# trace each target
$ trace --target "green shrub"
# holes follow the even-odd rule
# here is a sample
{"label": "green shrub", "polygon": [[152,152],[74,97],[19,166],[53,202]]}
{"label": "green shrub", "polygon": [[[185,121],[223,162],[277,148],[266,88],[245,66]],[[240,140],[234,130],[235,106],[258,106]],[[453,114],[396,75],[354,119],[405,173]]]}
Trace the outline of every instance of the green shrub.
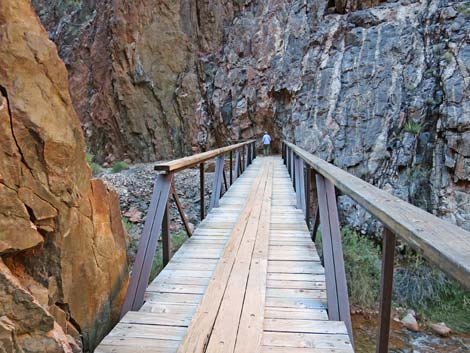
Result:
{"label": "green shrub", "polygon": [[467,1],[459,6],[458,9],[461,14],[466,17],[470,17],[470,2]]}
{"label": "green shrub", "polygon": [[453,58],[453,56],[451,52],[447,52],[443,55],[443,59],[449,64],[452,62]]}
{"label": "green shrub", "polygon": [[345,263],[346,277],[352,304],[362,307],[370,308],[374,306],[378,299],[381,272],[380,249],[369,238],[362,236],[346,227],[342,229],[342,236],[343,252]]}
{"label": "green shrub", "polygon": [[409,120],[405,123],[404,127],[405,131],[406,131],[415,135],[419,134],[420,130],[421,132],[422,127],[421,123],[413,121],[414,120]]}
{"label": "green shrub", "polygon": [[[347,227],[342,228],[342,237],[343,253],[345,264],[345,269],[349,295],[351,304],[363,308],[375,308],[378,298],[381,271],[380,250],[371,239],[361,235]],[[321,235],[317,235],[317,248],[320,256],[322,252]]]}
{"label": "green shrub", "polygon": [[100,174],[98,173],[102,172],[102,167],[98,164],[94,162],[94,155],[88,152],[86,152],[86,159],[88,164],[92,171],[92,174],[95,175]]}
{"label": "green shrub", "polygon": [[455,331],[470,332],[470,323],[468,319],[470,316],[470,293],[466,293],[457,282],[451,279],[444,273],[435,267],[428,264],[420,255],[408,250],[397,265],[395,269],[394,278],[394,300],[397,304],[415,309],[423,318],[435,322],[439,322],[443,321]]}
{"label": "green shrub", "polygon": [[125,229],[128,233],[132,230],[133,226],[132,224],[127,217],[122,217],[122,222]]}
{"label": "green shrub", "polygon": [[126,162],[120,161],[116,162],[115,162],[112,167],[112,173],[116,173],[121,172],[121,171],[129,168],[129,166]]}

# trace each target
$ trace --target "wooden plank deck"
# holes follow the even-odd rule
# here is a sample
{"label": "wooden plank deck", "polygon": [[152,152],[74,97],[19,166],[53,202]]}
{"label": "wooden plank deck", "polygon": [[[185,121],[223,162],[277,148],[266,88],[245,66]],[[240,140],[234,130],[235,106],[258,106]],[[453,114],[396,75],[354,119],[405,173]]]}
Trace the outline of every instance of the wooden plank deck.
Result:
{"label": "wooden plank deck", "polygon": [[94,352],[101,353],[118,352],[187,353],[191,352],[224,353],[304,353],[353,352],[344,323],[328,320],[324,270],[311,239],[301,210],[296,209],[296,197],[287,171],[280,157],[257,157],[253,163],[236,181],[220,201],[220,207],[213,209],[195,231],[193,236],[177,252],[166,267],[149,286],[146,292],[146,302],[138,312],[128,312]]}

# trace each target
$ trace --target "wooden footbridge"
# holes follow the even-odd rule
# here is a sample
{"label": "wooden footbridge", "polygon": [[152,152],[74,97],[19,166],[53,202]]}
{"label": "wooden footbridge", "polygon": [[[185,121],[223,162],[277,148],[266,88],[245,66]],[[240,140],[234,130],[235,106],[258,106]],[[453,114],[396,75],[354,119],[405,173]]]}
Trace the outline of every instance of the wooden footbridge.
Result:
{"label": "wooden footbridge", "polygon": [[[466,288],[470,289],[470,234],[388,194],[287,142],[283,143],[282,158],[274,156],[257,158],[254,140],[162,164],[155,168],[161,172],[157,179],[120,321],[94,352],[144,353],[148,352],[209,353],[342,353],[353,352],[352,332],[336,202],[335,186],[365,208],[385,225],[381,295],[381,317],[376,352],[387,352],[388,344],[395,235],[421,251],[425,256],[462,283]],[[169,230],[169,197],[173,197],[186,226],[187,222],[173,185],[173,174],[181,170],[199,165],[201,186],[201,222],[193,234],[187,226],[189,238],[172,257]],[[205,218],[204,163],[215,157],[215,173],[209,212]],[[162,272],[148,285],[150,270],[160,232],[165,265]],[[319,258],[313,242],[319,226],[321,228],[323,261]],[[452,237],[452,245],[447,242],[446,237]]]}

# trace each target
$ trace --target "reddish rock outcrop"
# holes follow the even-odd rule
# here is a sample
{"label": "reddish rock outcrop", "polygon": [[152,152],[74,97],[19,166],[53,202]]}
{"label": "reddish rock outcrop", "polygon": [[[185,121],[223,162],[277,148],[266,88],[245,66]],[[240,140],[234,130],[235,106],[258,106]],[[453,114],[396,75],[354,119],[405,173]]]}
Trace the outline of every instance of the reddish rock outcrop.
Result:
{"label": "reddish rock outcrop", "polygon": [[0,349],[9,352],[64,352],[81,351],[82,339],[86,350],[96,345],[117,319],[128,279],[128,267],[126,253],[126,234],[123,228],[116,193],[108,191],[101,180],[91,180],[91,173],[85,159],[85,147],[80,125],[69,95],[66,68],[58,56],[55,45],[50,41],[27,0],[1,0],[0,6],[0,258]]}
{"label": "reddish rock outcrop", "polygon": [[75,108],[81,120],[87,144],[99,162],[128,159],[136,161],[149,161],[183,154],[191,151],[192,137],[197,136],[198,124],[196,120],[184,120],[188,114],[192,116],[201,97],[196,62],[195,48],[191,37],[193,22],[181,19],[182,15],[189,18],[194,11],[189,4],[186,8],[178,1],[153,1],[142,0],[131,2],[106,0],[97,2],[90,8],[85,0],[79,4],[58,4],[54,1],[37,0],[33,2],[56,43],[69,71],[70,87]]}
{"label": "reddish rock outcrop", "polygon": [[188,154],[215,141],[211,138],[212,122],[207,111],[205,94],[204,71],[213,69],[216,61],[212,55],[222,49],[226,26],[230,23],[238,7],[237,3],[213,1],[166,1],[138,0],[131,3],[124,0],[105,0],[96,2],[87,0],[75,1],[32,0],[34,7],[56,44],[69,72],[71,97],[81,121],[88,147],[99,162],[111,162],[115,160],[150,161]]}

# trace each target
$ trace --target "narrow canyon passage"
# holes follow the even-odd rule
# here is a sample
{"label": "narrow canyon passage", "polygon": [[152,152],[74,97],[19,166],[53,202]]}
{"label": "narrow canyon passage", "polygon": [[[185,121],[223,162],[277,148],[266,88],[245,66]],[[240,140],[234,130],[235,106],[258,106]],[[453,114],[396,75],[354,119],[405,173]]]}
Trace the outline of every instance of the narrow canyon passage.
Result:
{"label": "narrow canyon passage", "polygon": [[[102,351],[191,351],[194,345],[207,351],[325,353],[375,350],[383,287],[390,289],[392,329],[389,350],[395,353],[447,351],[470,352],[470,294],[467,287],[467,256],[461,256],[470,225],[470,0],[98,0],[0,0],[0,353],[92,353],[99,344]],[[317,209],[316,177],[323,174],[299,157],[286,157],[286,143],[340,170],[345,179],[330,187],[328,201],[343,262],[345,282],[337,292],[350,302],[359,344],[353,342],[349,320],[333,316],[336,306],[329,303],[328,261],[324,266],[322,225],[331,223]],[[171,181],[168,204],[160,204],[158,222],[153,218],[152,197],[156,178],[169,173],[157,165],[173,165],[204,153],[244,143],[251,146],[193,164]],[[235,165],[249,166],[216,207],[217,195],[231,183],[227,171]],[[147,301],[122,317],[133,289]],[[262,153],[264,131],[271,135],[271,157],[252,158]],[[160,275],[149,284],[135,268],[145,256],[145,272]],[[147,218],[154,237],[151,252],[142,240]],[[357,195],[371,187],[384,198],[379,202]],[[383,281],[382,257],[388,259],[388,281]],[[305,195],[298,194],[299,175],[305,176]],[[401,220],[397,225],[389,223],[384,214]],[[139,273],[139,287],[134,287],[134,273]],[[167,266],[171,252],[182,246]],[[400,209],[386,208],[401,200]],[[279,154],[289,166],[287,175]],[[146,252],[139,258],[140,243]]]}

